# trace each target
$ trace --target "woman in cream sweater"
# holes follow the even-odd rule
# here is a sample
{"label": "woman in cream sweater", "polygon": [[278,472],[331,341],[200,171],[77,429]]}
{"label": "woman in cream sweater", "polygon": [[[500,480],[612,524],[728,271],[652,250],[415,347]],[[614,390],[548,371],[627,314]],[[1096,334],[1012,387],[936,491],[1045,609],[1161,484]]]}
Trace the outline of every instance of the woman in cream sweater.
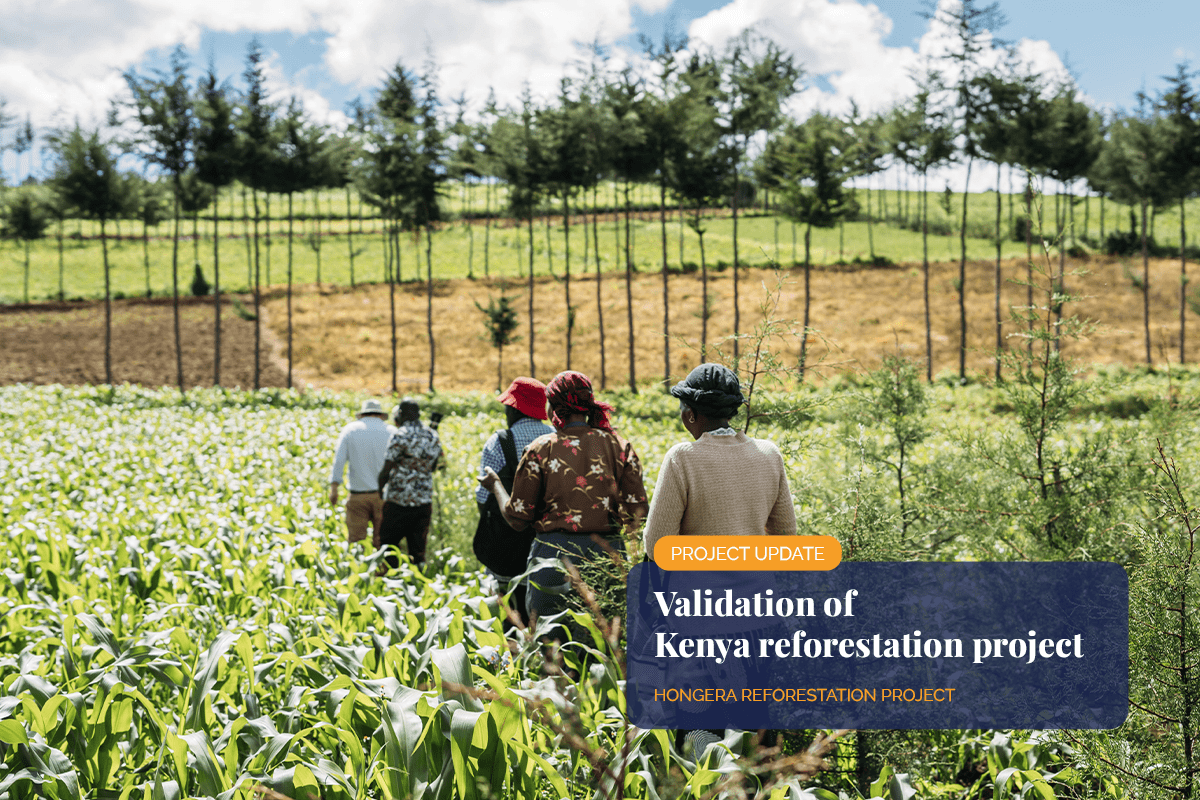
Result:
{"label": "woman in cream sweater", "polygon": [[681,401],[681,422],[695,441],[677,444],[668,451],[660,469],[643,534],[646,553],[653,559],[654,544],[665,535],[790,535],[796,533],[795,515],[781,453],[772,442],[750,437],[731,428],[730,420],[745,401],[736,375],[723,365],[709,363],[700,365],[670,391]]}
{"label": "woman in cream sweater", "polygon": [[[790,535],[796,533],[795,515],[781,453],[772,442],[753,438],[731,428],[730,420],[745,402],[736,374],[720,364],[706,363],[697,367],[670,392],[681,401],[680,419],[694,441],[676,445],[667,452],[659,473],[643,533],[645,552],[653,559],[654,546],[661,537],[673,535]],[[709,747],[721,741],[723,730],[686,729],[675,731],[676,749],[698,761]]]}

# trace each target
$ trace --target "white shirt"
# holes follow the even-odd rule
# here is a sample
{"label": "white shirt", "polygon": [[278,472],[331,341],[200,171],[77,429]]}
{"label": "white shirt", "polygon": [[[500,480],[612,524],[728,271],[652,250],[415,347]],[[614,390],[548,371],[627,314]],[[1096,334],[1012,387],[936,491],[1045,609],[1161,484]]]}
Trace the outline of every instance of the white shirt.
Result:
{"label": "white shirt", "polygon": [[391,431],[383,419],[372,416],[365,416],[345,426],[341,432],[337,441],[335,458],[329,483],[340,483],[345,466],[349,465],[348,489],[352,492],[378,491],[377,479],[384,463]]}

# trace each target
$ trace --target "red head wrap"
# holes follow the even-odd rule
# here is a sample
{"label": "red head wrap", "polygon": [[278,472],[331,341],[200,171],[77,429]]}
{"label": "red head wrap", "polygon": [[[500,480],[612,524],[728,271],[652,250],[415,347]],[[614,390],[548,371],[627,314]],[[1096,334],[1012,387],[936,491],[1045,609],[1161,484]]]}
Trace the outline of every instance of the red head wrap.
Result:
{"label": "red head wrap", "polygon": [[562,428],[566,417],[573,413],[586,414],[589,426],[611,432],[613,431],[607,415],[614,410],[613,405],[594,399],[591,382],[584,374],[574,371],[564,371],[556,376],[546,387],[546,395],[552,421],[556,427]]}

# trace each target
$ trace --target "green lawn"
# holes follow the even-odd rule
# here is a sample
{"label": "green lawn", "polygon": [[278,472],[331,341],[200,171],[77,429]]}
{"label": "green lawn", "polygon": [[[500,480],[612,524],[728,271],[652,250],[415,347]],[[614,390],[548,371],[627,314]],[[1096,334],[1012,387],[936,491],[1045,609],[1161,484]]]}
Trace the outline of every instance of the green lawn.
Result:
{"label": "green lawn", "polygon": [[[351,220],[344,218],[347,208],[345,192],[326,192],[317,197],[296,198],[292,270],[296,283],[351,283],[351,247],[354,251],[354,282],[384,280],[382,221],[369,213],[359,219],[357,199],[350,202]],[[448,221],[433,236],[433,273],[436,278],[525,274],[529,258],[527,229],[503,220]],[[922,236],[902,222],[915,216],[919,195],[891,190],[871,193],[872,214],[888,211],[890,223],[847,222],[843,228],[813,230],[812,263],[824,264],[883,256],[897,263],[922,260]],[[128,296],[171,291],[171,223],[150,228],[148,279],[141,222],[126,220],[108,224],[112,291]],[[803,229],[782,216],[752,208],[739,221],[739,258],[744,264],[763,265],[776,262],[786,266],[803,261]],[[104,293],[99,223],[89,220],[67,220],[63,227],[62,288],[66,297],[97,297]],[[245,292],[252,283],[246,221],[241,218],[241,192],[224,192],[219,207],[220,254],[223,289]],[[261,279],[266,284],[284,284],[287,276],[287,221],[278,216],[287,206],[276,196],[271,205],[271,222],[259,224]],[[213,277],[212,220],[181,223],[179,280],[182,292],[188,292],[195,261],[211,284]],[[59,253],[54,225],[31,249],[29,296],[34,302],[59,296]],[[641,271],[658,271],[662,262],[661,227],[655,210],[636,212],[631,234],[632,262]],[[567,262],[567,242],[559,217],[553,217],[549,232],[544,219],[534,220],[534,271],[562,274]],[[981,236],[995,228],[995,193],[970,196],[968,233],[968,258],[989,259],[995,256],[994,238]],[[951,221],[931,193],[929,256],[934,262],[958,259],[957,207]],[[24,293],[24,249],[20,242],[0,242],[0,303],[20,302]],[[672,211],[667,223],[667,263],[700,262],[698,236]],[[732,220],[724,210],[721,217],[704,219],[706,262],[732,264]],[[606,271],[624,269],[624,230],[611,220],[598,223],[600,268]],[[596,255],[591,223],[585,229],[574,216],[570,234],[571,270],[596,270]],[[400,277],[406,279],[425,274],[424,247],[407,233],[402,240]],[[467,193],[474,211],[483,208],[483,186],[454,186],[447,190],[448,211],[455,214]],[[1085,221],[1084,202],[1076,203],[1076,231],[1099,237],[1099,200],[1091,199]],[[1161,244],[1178,244],[1178,211],[1162,213],[1155,226]],[[1128,210],[1105,202],[1106,233],[1118,219],[1128,229]],[[654,186],[635,186],[631,200],[651,206],[656,199]],[[1024,244],[1006,236],[1002,253],[1005,258],[1023,256]],[[604,185],[599,202],[602,207],[618,199],[613,185]],[[1010,197],[1001,196],[1003,225],[1007,229]],[[1048,237],[1055,198],[1045,198]],[[866,191],[858,193],[865,214]],[[312,217],[318,205],[325,219]],[[198,250],[191,231],[199,232]]]}

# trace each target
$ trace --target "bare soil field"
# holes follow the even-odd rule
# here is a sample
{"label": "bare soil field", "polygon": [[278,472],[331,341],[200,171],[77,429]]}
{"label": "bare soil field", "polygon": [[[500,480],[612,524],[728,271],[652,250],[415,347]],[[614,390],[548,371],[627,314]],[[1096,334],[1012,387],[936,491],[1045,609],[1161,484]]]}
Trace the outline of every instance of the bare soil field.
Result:
{"label": "bare soil field", "polygon": [[[530,365],[527,282],[463,281],[435,282],[432,300],[435,344],[433,385],[438,391],[489,390],[521,373],[546,379],[567,367],[565,282],[560,278],[539,278],[534,287],[533,369]],[[921,267],[911,264],[889,269],[820,269],[812,272],[808,362],[815,380],[876,366],[884,354],[898,352],[919,360],[925,355]],[[293,345],[296,384],[384,394],[392,388],[389,290],[385,284],[353,289],[300,287],[293,302]],[[91,383],[103,380],[103,303],[93,302],[0,308],[0,383]],[[1067,279],[1067,292],[1084,296],[1064,311],[1097,323],[1084,339],[1063,342],[1063,351],[1083,365],[1146,362],[1141,295],[1131,284],[1127,270],[1140,274],[1141,263],[1096,258],[1066,267],[1082,267],[1091,274]],[[663,286],[660,274],[635,275],[632,290],[635,379],[641,384],[664,380],[664,347],[670,343],[669,380],[676,380],[700,361],[701,283],[699,274],[669,276],[670,336],[663,338]],[[629,317],[623,275],[604,274],[600,294],[605,340],[603,368],[595,275],[573,276],[570,287],[575,317],[570,365],[613,387],[629,384]],[[175,383],[171,301],[115,301],[113,367],[115,380],[155,385]],[[430,350],[426,333],[426,285],[412,282],[395,287],[398,390],[423,391],[429,387]],[[762,304],[775,302],[769,316],[800,327],[804,298],[803,272],[749,269],[740,280],[741,330],[750,333],[763,319]],[[990,376],[994,363],[994,262],[972,262],[967,266],[968,371]],[[1179,266],[1177,261],[1151,261],[1151,359],[1158,364],[1179,362]],[[930,277],[934,373],[957,370],[958,318],[955,263],[933,264]],[[185,385],[209,385],[212,380],[212,300],[188,299],[183,311]],[[252,386],[253,324],[223,309],[223,384]],[[286,304],[277,291],[265,304],[262,386],[283,386],[286,381]],[[710,271],[709,345],[731,354],[733,273]],[[518,341],[505,349],[502,374],[497,377],[497,353],[488,339],[480,306],[503,294],[510,296],[518,313]],[[1007,347],[1024,346],[1020,326],[1008,320],[1008,306],[1025,304],[1026,288],[1010,281],[1025,277],[1025,264],[1010,260],[1003,265],[1002,330]],[[766,343],[786,365],[797,363],[801,340],[795,335],[775,338]],[[1187,361],[1200,359],[1200,323],[1190,310]]]}
{"label": "bare soil field", "polygon": [[[0,307],[0,383],[69,384],[102,383],[104,379],[104,303],[100,301]],[[176,385],[176,369],[171,299],[113,301],[112,368],[114,382],[150,385]],[[211,298],[181,298],[181,324],[185,387],[207,386],[213,383],[213,308]],[[222,306],[222,383],[227,386],[253,387],[254,324],[237,316],[225,297]],[[272,342],[268,337],[261,346],[262,386],[284,386],[287,375],[272,354]]]}

